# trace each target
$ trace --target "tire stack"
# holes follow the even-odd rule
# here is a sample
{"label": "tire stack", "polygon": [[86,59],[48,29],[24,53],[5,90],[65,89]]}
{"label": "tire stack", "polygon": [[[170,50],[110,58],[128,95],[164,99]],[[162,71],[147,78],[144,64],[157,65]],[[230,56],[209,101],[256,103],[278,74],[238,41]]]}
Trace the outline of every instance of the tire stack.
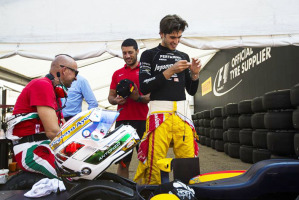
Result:
{"label": "tire stack", "polygon": [[240,158],[240,152],[239,154],[240,148],[239,132],[240,132],[238,120],[239,118],[238,108],[238,104],[236,103],[230,103],[225,106],[225,111],[227,115],[226,122],[227,128],[228,128],[227,132],[228,148],[228,155],[233,158]]}
{"label": "tire stack", "polygon": [[210,110],[205,110],[203,111],[202,112],[202,118],[203,128],[204,132],[203,130],[205,137],[205,145],[209,147],[211,147],[210,131],[210,122],[211,124],[210,115]]}
{"label": "tire stack", "polygon": [[211,143],[211,147],[217,151],[222,152],[224,151],[224,147],[223,134],[224,130],[223,129],[223,122],[222,111],[222,107],[216,107],[211,110],[211,128],[212,126],[210,133]]}
{"label": "tire stack", "polygon": [[261,96],[253,99],[252,98],[251,104],[252,110],[254,114],[252,115],[251,120],[251,124],[253,129],[252,136],[252,141],[253,145],[256,149],[253,150],[253,163],[255,163],[262,160],[270,159],[271,157],[271,153],[267,148],[267,135],[268,131],[265,127],[264,118],[266,110],[264,109],[263,104],[263,96]]}
{"label": "tire stack", "polygon": [[263,97],[263,105],[267,112],[264,117],[265,127],[269,130],[267,134],[267,147],[271,152],[271,158],[294,157],[295,153],[294,146],[294,136],[296,132],[294,129],[292,119],[293,112],[294,110],[290,99],[290,89],[283,90],[278,90],[266,93]]}
{"label": "tire stack", "polygon": [[227,127],[227,119],[226,106],[224,106],[223,108],[222,106],[222,110],[223,124],[223,131],[224,129],[223,136],[224,147],[224,151],[228,156],[228,147],[229,143],[227,135],[228,128]]}
{"label": "tire stack", "polygon": [[[200,132],[199,131],[199,127],[197,117],[197,113],[196,113],[192,115],[191,115],[194,126],[197,134],[199,137]],[[199,142],[198,140],[197,142]]]}
{"label": "tire stack", "polygon": [[291,88],[290,94],[291,104],[297,108],[293,111],[292,118],[293,127],[298,130],[294,136],[294,148],[296,156],[299,157],[299,135],[298,131],[299,127],[299,84],[297,84]]}
{"label": "tire stack", "polygon": [[202,112],[198,112],[193,115],[192,116],[193,121],[195,128],[196,131],[199,137],[199,143],[203,145],[205,145],[205,139],[204,130],[202,124]]}
{"label": "tire stack", "polygon": [[253,147],[252,138],[252,134],[253,132],[251,123],[252,111],[251,105],[252,101],[250,100],[243,100],[238,103],[238,112],[240,115],[238,119],[239,126],[240,130],[239,132],[240,150],[239,155],[240,153],[240,160],[246,163],[253,163],[253,151],[255,148]]}

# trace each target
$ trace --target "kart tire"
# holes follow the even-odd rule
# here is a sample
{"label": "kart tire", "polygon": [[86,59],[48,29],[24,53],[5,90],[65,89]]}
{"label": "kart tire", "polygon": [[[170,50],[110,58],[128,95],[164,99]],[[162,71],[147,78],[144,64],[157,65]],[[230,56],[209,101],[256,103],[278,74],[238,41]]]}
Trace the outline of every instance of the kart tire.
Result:
{"label": "kart tire", "polygon": [[292,116],[292,120],[293,126],[295,129],[299,129],[299,107],[297,107],[297,109],[293,111]]}
{"label": "kart tire", "polygon": [[33,173],[25,171],[21,171],[15,175],[12,176],[4,185],[0,185],[0,190],[31,190],[33,185],[39,181],[44,178],[48,178],[45,175],[36,173]]}
{"label": "kart tire", "polygon": [[252,100],[242,100],[244,101],[240,101],[238,104],[238,113],[241,114],[251,114],[252,112],[251,104]]}
{"label": "kart tire", "polygon": [[253,152],[253,163],[256,163],[260,161],[270,159],[271,157],[271,152],[267,149],[254,149]]}
{"label": "kart tire", "polygon": [[211,148],[214,149],[215,149],[215,140],[213,139],[211,139]]}
{"label": "kart tire", "polygon": [[202,145],[206,145],[206,137],[204,136],[200,136],[200,144]]}
{"label": "kart tire", "polygon": [[266,129],[257,129],[252,132],[252,142],[254,147],[263,149],[267,149],[267,136],[268,130]]}
{"label": "kart tire", "polygon": [[267,112],[264,117],[265,128],[271,130],[286,130],[293,129],[293,125],[292,118],[293,111],[291,110],[283,110],[285,111]]}
{"label": "kart tire", "polygon": [[238,143],[240,142],[239,137],[239,133],[240,129],[228,129],[227,133],[228,139],[229,142],[232,143]]}
{"label": "kart tire", "polygon": [[198,127],[199,135],[204,136],[205,136],[204,129],[204,127]]}
{"label": "kart tire", "polygon": [[215,117],[222,117],[222,108],[224,107],[216,107],[212,109],[213,115]]}
{"label": "kart tire", "polygon": [[207,137],[206,138],[206,145],[207,147],[211,147],[211,139]]}
{"label": "kart tire", "polygon": [[253,150],[256,149],[252,146],[241,145],[240,148],[240,159],[242,162],[249,163],[253,163]]}
{"label": "kart tire", "polygon": [[[116,190],[117,189],[113,190],[104,188],[97,188],[93,189],[90,189],[86,191],[82,192],[74,197],[73,198],[69,198],[69,200],[87,200],[85,199],[92,200],[104,199],[123,200],[138,200],[139,198],[137,192],[133,190],[133,196],[129,196],[121,193]],[[119,184],[120,183],[109,182],[110,185],[115,185],[115,188],[117,188],[121,187],[125,188],[127,187]]]}
{"label": "kart tire", "polygon": [[263,105],[266,110],[272,110],[287,109],[292,108],[292,106],[290,98],[290,89],[286,89],[284,90],[277,90],[269,92],[264,94],[263,99]]}
{"label": "kart tire", "polygon": [[294,106],[299,106],[299,84],[297,84],[291,88],[290,92],[290,96],[291,104]]}
{"label": "kart tire", "polygon": [[202,119],[202,112],[197,112],[196,115],[196,119]]}
{"label": "kart tire", "polygon": [[251,119],[252,114],[241,114],[238,119],[239,128],[243,129],[250,128],[250,129],[252,128]]}
{"label": "kart tire", "polygon": [[294,137],[294,147],[295,153],[298,157],[299,155],[299,133],[296,133]]}
{"label": "kart tire", "polygon": [[208,119],[203,119],[203,126],[206,127],[210,127],[210,121],[212,120]]}
{"label": "kart tire", "polygon": [[210,115],[210,110],[206,110],[202,111],[202,118],[205,119],[210,119],[211,118]]}
{"label": "kart tire", "polygon": [[233,158],[240,158],[240,144],[238,143],[229,143],[228,148],[228,155]]}
{"label": "kart tire", "polygon": [[196,120],[193,120],[193,123],[195,127],[198,127],[199,125],[197,118]]}
{"label": "kart tire", "polygon": [[205,136],[209,138],[210,136],[210,128],[204,128]]}
{"label": "kart tire", "polygon": [[228,130],[227,123],[227,118],[224,118],[223,121],[223,128],[224,130]]}
{"label": "kart tire", "polygon": [[223,128],[223,118],[221,117],[215,117],[213,120],[213,124],[215,128]]}
{"label": "kart tire", "polygon": [[241,129],[239,132],[239,140],[241,145],[253,146],[252,139],[252,134],[253,130],[251,129]]}
{"label": "kart tire", "polygon": [[228,116],[226,119],[227,127],[228,129],[233,128],[239,128],[239,121],[238,123],[239,116],[237,115],[233,116]]}
{"label": "kart tire", "polygon": [[224,143],[224,150],[225,154],[229,155],[228,154],[228,147],[229,143]]}
{"label": "kart tire", "polygon": [[196,114],[193,114],[192,116],[191,114],[192,120],[196,120],[197,118]]}
{"label": "kart tire", "polygon": [[214,129],[214,139],[219,140],[223,140],[223,136],[224,130],[222,129]]}
{"label": "kart tire", "polygon": [[255,113],[261,112],[265,112],[266,111],[263,106],[263,97],[261,96],[262,97],[257,97],[252,100],[251,105],[252,111]]}
{"label": "kart tire", "polygon": [[264,119],[265,113],[256,113],[252,115],[251,118],[251,124],[253,129],[265,129]]}
{"label": "kart tire", "polygon": [[215,143],[215,147],[216,151],[220,152],[224,152],[224,141],[222,140],[216,140]]}
{"label": "kart tire", "polygon": [[230,103],[225,106],[225,111],[228,116],[234,115],[238,115],[239,114],[238,111],[238,104],[234,103]]}
{"label": "kart tire", "polygon": [[210,127],[215,128],[214,123],[214,119],[211,119],[210,122]]}
{"label": "kart tire", "polygon": [[203,126],[203,119],[198,119],[198,122],[199,126]]}
{"label": "kart tire", "polygon": [[227,133],[228,135],[227,131],[224,131],[223,134],[223,141],[225,142],[229,142],[228,139]]}
{"label": "kart tire", "polygon": [[227,117],[228,116],[226,112],[226,106],[222,107],[221,111],[222,117]]}
{"label": "kart tire", "polygon": [[293,131],[278,131],[274,132],[270,131],[272,132],[268,132],[267,137],[267,147],[271,152],[271,153],[276,155],[283,156],[293,155],[295,154],[294,147],[294,138],[295,132]]}
{"label": "kart tire", "polygon": [[210,137],[210,139],[214,139],[214,130],[216,129],[210,129],[209,139]]}

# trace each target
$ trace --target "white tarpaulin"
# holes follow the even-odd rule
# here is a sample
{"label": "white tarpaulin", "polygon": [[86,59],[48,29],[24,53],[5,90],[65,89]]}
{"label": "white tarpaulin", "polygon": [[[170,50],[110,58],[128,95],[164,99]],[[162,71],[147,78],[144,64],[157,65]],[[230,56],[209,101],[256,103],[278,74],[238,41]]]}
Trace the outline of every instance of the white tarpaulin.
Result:
{"label": "white tarpaulin", "polygon": [[[121,56],[120,47],[121,41],[129,37],[137,40],[142,52],[146,49],[156,46],[159,42],[159,23],[162,17],[168,14],[178,14],[189,23],[189,28],[184,32],[179,49],[184,51],[192,57],[201,57],[205,64],[214,54],[215,50],[240,47],[253,47],[299,45],[299,0],[229,0],[225,1],[221,0],[188,0],[184,1],[174,0],[156,1],[134,0],[83,0],[0,0],[0,66],[1,73],[15,73],[17,78],[12,79],[16,82],[24,84],[29,79],[45,75],[48,71],[51,61],[56,54],[65,53],[74,56],[78,61],[80,73],[88,79],[100,104],[105,107],[109,106],[107,99],[109,86],[113,72],[123,66],[123,60],[114,56]],[[1,74],[0,79],[8,79],[6,74]]]}

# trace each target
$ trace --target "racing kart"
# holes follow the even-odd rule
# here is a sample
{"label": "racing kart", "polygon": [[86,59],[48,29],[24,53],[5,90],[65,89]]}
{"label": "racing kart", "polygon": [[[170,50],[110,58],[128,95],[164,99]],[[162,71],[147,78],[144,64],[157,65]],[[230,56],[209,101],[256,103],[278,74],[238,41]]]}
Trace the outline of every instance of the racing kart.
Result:
{"label": "racing kart", "polygon": [[[131,200],[135,199],[146,200],[157,194],[157,190],[161,190],[164,185],[169,184],[169,180],[163,178],[162,185],[140,185],[130,180],[105,171],[111,164],[116,163],[132,151],[134,147],[138,144],[139,138],[135,130],[131,126],[123,125],[112,131],[110,130],[119,113],[115,111],[109,111],[96,108],[78,114],[66,123],[62,128],[60,132],[50,145],[55,155],[57,170],[67,190],[63,192],[54,193],[42,199],[114,199]],[[295,199],[299,194],[299,160],[295,159],[272,159],[258,162],[245,172],[240,175],[229,178],[212,180],[205,182],[198,182],[194,184],[189,184],[185,181],[194,192],[197,199]],[[181,159],[169,159],[167,162],[161,165],[162,175],[178,169],[183,173],[187,166],[182,166],[175,164]],[[25,193],[24,188],[11,188],[18,190],[10,191],[6,188],[1,193],[9,199],[27,199],[22,195]],[[12,178],[5,184],[9,185],[14,181],[16,184],[17,180]],[[183,179],[187,179],[181,175],[174,178]],[[189,163],[184,161],[179,163]]]}

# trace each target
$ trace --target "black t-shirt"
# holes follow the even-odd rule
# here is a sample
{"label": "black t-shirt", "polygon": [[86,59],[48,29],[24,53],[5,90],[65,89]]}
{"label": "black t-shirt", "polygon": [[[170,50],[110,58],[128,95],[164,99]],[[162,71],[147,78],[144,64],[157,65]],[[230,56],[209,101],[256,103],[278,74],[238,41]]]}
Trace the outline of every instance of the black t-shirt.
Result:
{"label": "black t-shirt", "polygon": [[158,47],[148,50],[142,53],[140,61],[140,68],[139,75],[140,89],[143,94],[151,93],[149,98],[152,100],[159,100],[178,101],[186,99],[185,92],[185,87],[189,95],[195,95],[197,90],[199,81],[198,80],[194,81],[191,80],[190,69],[187,69],[179,73],[173,75],[167,80],[162,73],[165,70],[169,68],[179,60],[185,60],[190,61],[189,56],[186,54],[177,50],[170,50],[167,48],[160,45]]}

